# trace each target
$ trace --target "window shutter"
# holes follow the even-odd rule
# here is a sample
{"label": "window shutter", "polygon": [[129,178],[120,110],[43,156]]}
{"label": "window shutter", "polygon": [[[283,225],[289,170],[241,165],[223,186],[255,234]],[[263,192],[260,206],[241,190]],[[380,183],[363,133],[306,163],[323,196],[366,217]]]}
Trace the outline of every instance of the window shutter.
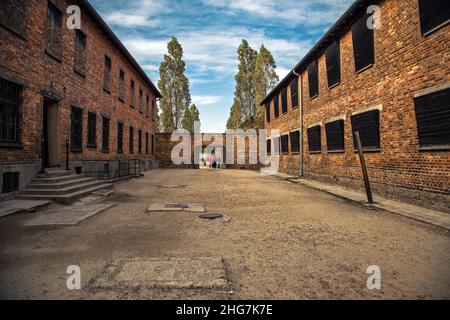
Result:
{"label": "window shutter", "polygon": [[354,55],[356,73],[367,67],[374,64],[374,35],[373,30],[367,27],[367,22],[370,16],[371,15],[366,14],[361,17],[358,21],[353,24],[352,28],[352,35]]}
{"label": "window shutter", "polygon": [[279,96],[277,95],[274,99],[274,110],[275,118],[278,118],[279,116]]}
{"label": "window shutter", "polygon": [[110,120],[108,118],[104,117],[103,116],[102,129],[102,147],[103,151],[109,151],[109,124]]}
{"label": "window shutter", "polygon": [[431,32],[442,26],[450,21],[450,1],[446,0],[419,0],[420,21],[422,34],[426,35]]}
{"label": "window shutter", "polygon": [[340,120],[336,121],[325,124],[326,135],[327,141],[327,147],[328,151],[343,151],[344,149],[344,120]]}
{"label": "window shutter", "polygon": [[282,112],[283,114],[287,113],[288,109],[287,102],[287,88],[284,88],[282,91],[281,95],[282,103]]}
{"label": "window shutter", "polygon": [[71,149],[77,151],[81,150],[82,146],[82,109],[76,107],[72,107],[71,110]]}
{"label": "window shutter", "polygon": [[267,154],[270,155],[271,153],[271,139],[268,139],[267,142],[267,148],[266,146],[267,150]]}
{"label": "window shutter", "polygon": [[7,143],[19,143],[19,112],[20,100],[21,86],[17,84],[11,82],[0,78],[0,142]]}
{"label": "window shutter", "polygon": [[289,152],[289,135],[284,135],[282,136],[281,137],[281,150],[282,154],[288,154]]}
{"label": "window shutter", "polygon": [[321,127],[320,125],[309,128],[307,131],[309,152],[320,152],[321,150]]}
{"label": "window shutter", "polygon": [[315,60],[309,64],[308,69],[308,74],[309,90],[309,94],[310,98],[316,97],[319,93],[318,88],[318,62],[319,61]]}
{"label": "window shutter", "polygon": [[[380,116],[379,109],[371,111],[352,116],[351,119],[353,135],[357,131],[359,132],[361,141],[363,148],[368,149],[380,149],[380,125],[379,120]],[[355,150],[357,147],[356,141],[354,137],[354,144]]]}
{"label": "window shutter", "polygon": [[266,103],[265,107],[266,113],[266,122],[269,123],[270,123],[271,118],[269,117],[271,117],[270,112],[271,111],[270,108],[270,103]]}
{"label": "window shutter", "polygon": [[298,77],[295,77],[292,81],[290,86],[291,92],[291,104],[293,109],[299,106],[298,97]]}
{"label": "window shutter", "polygon": [[299,144],[299,131],[295,131],[290,133],[291,151],[293,153],[297,153],[300,151]]}
{"label": "window shutter", "polygon": [[421,147],[440,146],[450,146],[450,88],[443,90],[419,97],[414,99],[417,124],[419,139],[419,143]]}
{"label": "window shutter", "polygon": [[338,41],[335,41],[329,46],[325,52],[327,69],[328,86],[331,87],[341,82],[340,67],[340,46]]}

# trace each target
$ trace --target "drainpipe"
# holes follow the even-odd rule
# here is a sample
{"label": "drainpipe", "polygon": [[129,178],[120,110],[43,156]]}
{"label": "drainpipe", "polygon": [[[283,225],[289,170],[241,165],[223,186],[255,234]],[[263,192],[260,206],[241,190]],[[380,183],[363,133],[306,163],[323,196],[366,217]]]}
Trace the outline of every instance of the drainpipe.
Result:
{"label": "drainpipe", "polygon": [[304,158],[303,137],[303,105],[302,100],[303,102],[302,95],[302,78],[301,74],[299,74],[294,70],[293,69],[293,74],[298,77],[299,90],[298,91],[299,100],[300,126],[300,137],[299,141],[300,153],[300,161],[299,166],[300,168],[299,173],[302,178],[304,175]]}

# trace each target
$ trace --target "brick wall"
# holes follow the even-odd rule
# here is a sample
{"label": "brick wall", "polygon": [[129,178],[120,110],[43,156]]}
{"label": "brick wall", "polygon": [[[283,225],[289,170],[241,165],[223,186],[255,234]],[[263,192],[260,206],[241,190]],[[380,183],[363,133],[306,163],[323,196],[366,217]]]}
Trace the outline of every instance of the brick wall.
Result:
{"label": "brick wall", "polygon": [[[43,122],[43,105],[45,96],[57,99],[59,113],[58,118],[59,123],[57,135],[59,139],[59,153],[61,163],[65,158],[65,141],[70,138],[70,122],[71,106],[83,108],[83,137],[82,152],[69,154],[72,162],[85,159],[154,158],[153,154],[145,154],[145,132],[149,133],[151,144],[151,136],[155,134],[156,124],[152,115],[145,112],[145,96],[149,95],[151,113],[151,102],[156,99],[157,94],[124,54],[112,43],[106,34],[82,6],[82,30],[86,37],[86,46],[85,77],[74,71],[75,47],[75,30],[69,30],[66,26],[67,14],[65,14],[66,8],[70,5],[83,3],[75,1],[52,0],[56,7],[63,12],[62,25],[61,60],[47,50],[46,18],[47,1],[26,1],[26,27],[23,33],[18,33],[0,24],[0,77],[23,85],[22,100],[20,107],[20,148],[0,148],[0,165],[21,164],[35,164],[41,161],[41,141]],[[95,112],[97,116],[96,136],[97,148],[87,148],[87,112]],[[134,101],[139,101],[139,87],[144,91],[144,107],[141,113],[138,107],[130,108],[130,79],[135,81],[136,85]],[[110,118],[109,153],[102,152],[102,116]],[[105,54],[112,60],[110,92],[103,90],[104,64]],[[117,153],[117,124],[119,120],[124,124],[123,143],[123,153]],[[119,100],[119,69],[125,70],[125,101]],[[130,125],[134,127],[134,137],[135,152],[130,155],[128,146]],[[142,154],[138,154],[138,132],[141,128],[143,143]]]}
{"label": "brick wall", "polygon": [[[358,180],[362,179],[359,161],[353,145],[350,117],[353,113],[374,106],[380,106],[381,148],[379,152],[365,153],[371,181],[392,186],[450,195],[450,151],[419,151],[418,135],[414,105],[414,94],[423,90],[448,85],[450,81],[449,47],[450,37],[450,26],[446,26],[425,37],[421,35],[418,2],[414,0],[400,0],[396,1],[380,1],[382,28],[375,31],[375,65],[356,75],[353,54],[352,37],[350,29],[340,38],[341,83],[332,89],[328,88],[324,53],[319,54],[319,96],[313,99],[309,98],[307,69],[302,71],[299,87],[303,113],[303,145],[305,174],[315,175],[332,178]],[[343,117],[345,121],[345,153],[327,153],[324,122],[334,117]],[[299,109],[293,109],[289,106],[287,114],[274,119],[273,102],[271,102],[271,122],[267,124],[268,128],[278,128],[282,134],[295,129],[299,129],[301,125]],[[322,123],[322,151],[318,154],[309,154],[306,128],[315,123]],[[282,170],[290,173],[299,171],[300,159],[298,155],[281,156]]]}

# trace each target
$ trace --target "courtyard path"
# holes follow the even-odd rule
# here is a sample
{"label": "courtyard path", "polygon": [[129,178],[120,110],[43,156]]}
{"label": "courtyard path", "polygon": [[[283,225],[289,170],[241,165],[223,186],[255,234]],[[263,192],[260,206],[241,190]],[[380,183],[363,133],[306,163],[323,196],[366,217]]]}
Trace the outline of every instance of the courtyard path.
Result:
{"label": "courtyard path", "polygon": [[[450,298],[450,238],[448,230],[382,211],[369,209],[323,193],[273,177],[263,176],[256,172],[235,170],[155,170],[140,178],[115,185],[115,194],[110,201],[119,204],[75,226],[59,227],[26,226],[27,222],[43,213],[9,216],[0,220],[0,298],[43,299],[170,299],[174,298],[233,299],[311,299]],[[114,281],[130,274],[109,272],[106,266],[119,265],[118,260],[135,259],[161,259],[165,264],[171,257],[183,261],[193,259],[191,273],[204,267],[201,259],[210,258],[215,269],[214,275],[221,275],[219,268],[223,267],[228,287],[176,287],[114,286]],[[180,203],[205,204],[208,212],[227,215],[225,220],[201,220],[196,212],[176,211],[147,212],[147,208],[154,203]],[[82,289],[70,291],[66,287],[66,270],[69,265],[80,265]],[[380,266],[382,290],[369,290],[366,286],[367,268],[372,265]],[[172,270],[164,270],[165,275],[179,279],[184,269],[179,264]],[[135,279],[158,277],[147,269]],[[111,280],[107,288],[96,287],[99,279]],[[127,268],[154,267],[157,273],[158,266],[138,263]]]}

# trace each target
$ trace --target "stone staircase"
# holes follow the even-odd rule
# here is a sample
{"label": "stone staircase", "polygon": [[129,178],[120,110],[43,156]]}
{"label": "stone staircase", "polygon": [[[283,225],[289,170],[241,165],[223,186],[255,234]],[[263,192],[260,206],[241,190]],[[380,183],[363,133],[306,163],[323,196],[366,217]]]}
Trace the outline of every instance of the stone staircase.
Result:
{"label": "stone staircase", "polygon": [[41,200],[52,200],[60,203],[69,204],[100,189],[108,189],[112,188],[112,185],[96,179],[82,175],[78,175],[70,171],[52,171],[42,174],[38,174],[17,197],[18,199]]}

